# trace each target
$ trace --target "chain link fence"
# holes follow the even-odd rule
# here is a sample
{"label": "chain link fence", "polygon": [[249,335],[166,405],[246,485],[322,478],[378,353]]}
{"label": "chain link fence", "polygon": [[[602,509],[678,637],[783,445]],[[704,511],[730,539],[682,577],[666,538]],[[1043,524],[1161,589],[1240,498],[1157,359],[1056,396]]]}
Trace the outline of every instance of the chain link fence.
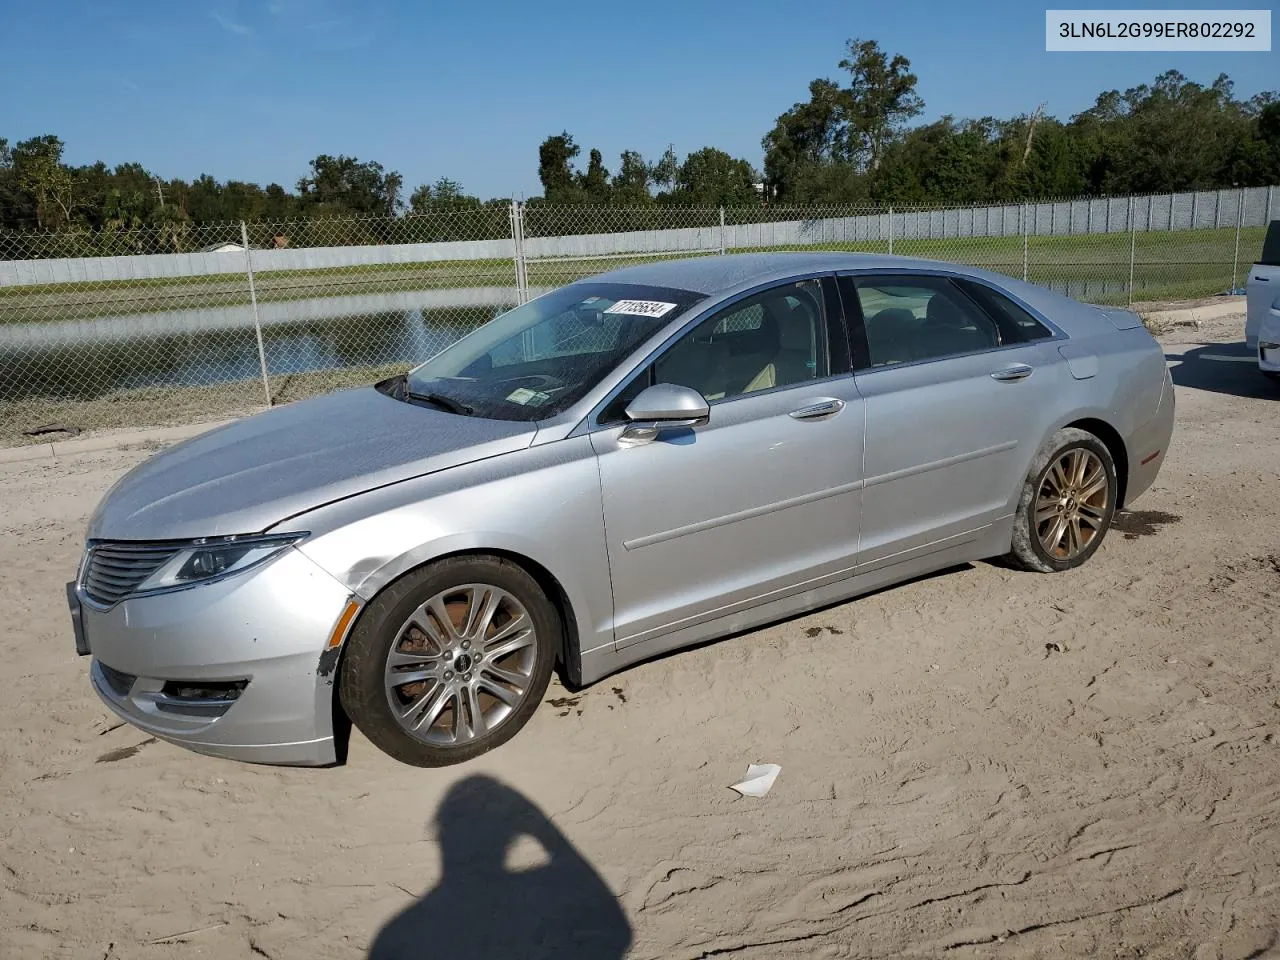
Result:
{"label": "chain link fence", "polygon": [[0,234],[0,446],[64,439],[81,431],[188,423],[233,416],[400,373],[502,312],[549,289],[614,268],[659,259],[755,251],[838,250],[917,256],[979,266],[1038,283],[1085,301],[1114,304],[1208,296],[1237,288],[1261,246],[1265,225],[1278,211],[1275,187],[1237,191],[938,209],[846,207],[788,208],[567,207],[505,202],[414,216],[162,226],[92,232]]}

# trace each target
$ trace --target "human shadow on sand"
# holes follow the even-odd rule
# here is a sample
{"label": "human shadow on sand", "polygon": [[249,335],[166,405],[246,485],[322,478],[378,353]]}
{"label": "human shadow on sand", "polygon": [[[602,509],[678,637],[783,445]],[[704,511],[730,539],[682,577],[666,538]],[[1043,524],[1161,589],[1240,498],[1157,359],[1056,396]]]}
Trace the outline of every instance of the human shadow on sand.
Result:
{"label": "human shadow on sand", "polygon": [[[624,956],[632,940],[631,927],[610,888],[551,821],[534,805],[514,789],[486,776],[472,776],[456,784],[447,794],[435,817],[443,864],[439,885],[382,927],[370,949],[369,960],[427,960],[431,958],[473,958],[479,960],[545,957],[615,960]],[[523,869],[507,866],[509,850],[526,837],[542,847],[539,864]]]}

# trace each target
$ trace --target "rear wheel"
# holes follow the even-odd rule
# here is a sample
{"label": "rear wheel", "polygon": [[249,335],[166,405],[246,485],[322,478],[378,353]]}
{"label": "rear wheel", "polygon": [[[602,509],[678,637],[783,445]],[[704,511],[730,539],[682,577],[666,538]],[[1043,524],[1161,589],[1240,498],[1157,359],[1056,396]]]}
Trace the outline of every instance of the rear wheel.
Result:
{"label": "rear wheel", "polygon": [[340,679],[340,700],[351,721],[380,749],[405,763],[425,767],[442,766],[469,760],[509,740],[529,720],[548,686],[562,631],[557,611],[531,576],[516,564],[496,557],[463,557],[446,560],[414,572],[395,582],[369,604],[349,638]]}
{"label": "rear wheel", "polygon": [[1040,572],[1059,572],[1080,566],[1097,550],[1110,526],[1115,510],[1118,487],[1113,458],[1104,444],[1092,434],[1076,428],[1066,428],[1055,433],[1038,454],[1024,484],[1015,519],[1010,559],[1025,569]]}

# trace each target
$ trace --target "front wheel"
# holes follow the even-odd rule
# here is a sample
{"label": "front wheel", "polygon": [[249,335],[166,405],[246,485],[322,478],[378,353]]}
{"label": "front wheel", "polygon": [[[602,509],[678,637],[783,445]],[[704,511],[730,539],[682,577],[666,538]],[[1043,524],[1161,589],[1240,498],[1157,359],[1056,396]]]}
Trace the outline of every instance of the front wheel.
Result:
{"label": "front wheel", "polygon": [[1010,559],[1025,569],[1038,572],[1060,572],[1080,566],[1097,550],[1111,524],[1116,505],[1118,488],[1113,458],[1104,444],[1094,435],[1076,428],[1066,428],[1054,434],[1037,455],[1024,485],[1015,517]]}
{"label": "front wheel", "polygon": [[461,557],[448,559],[405,575],[378,595],[365,610],[349,638],[339,682],[340,701],[349,718],[377,747],[402,762],[423,767],[443,766],[470,760],[509,740],[529,720],[548,686],[562,632],[559,614],[532,577],[518,565],[497,557]]}

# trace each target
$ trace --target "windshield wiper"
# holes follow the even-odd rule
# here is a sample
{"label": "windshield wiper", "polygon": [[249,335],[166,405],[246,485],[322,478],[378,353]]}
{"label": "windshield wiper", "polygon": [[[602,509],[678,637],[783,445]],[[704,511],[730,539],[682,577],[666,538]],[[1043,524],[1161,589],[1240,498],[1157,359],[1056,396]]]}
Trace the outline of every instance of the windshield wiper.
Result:
{"label": "windshield wiper", "polygon": [[455,399],[436,393],[409,393],[408,395],[411,399],[425,401],[436,405],[454,414],[468,416],[474,414],[474,408]]}

